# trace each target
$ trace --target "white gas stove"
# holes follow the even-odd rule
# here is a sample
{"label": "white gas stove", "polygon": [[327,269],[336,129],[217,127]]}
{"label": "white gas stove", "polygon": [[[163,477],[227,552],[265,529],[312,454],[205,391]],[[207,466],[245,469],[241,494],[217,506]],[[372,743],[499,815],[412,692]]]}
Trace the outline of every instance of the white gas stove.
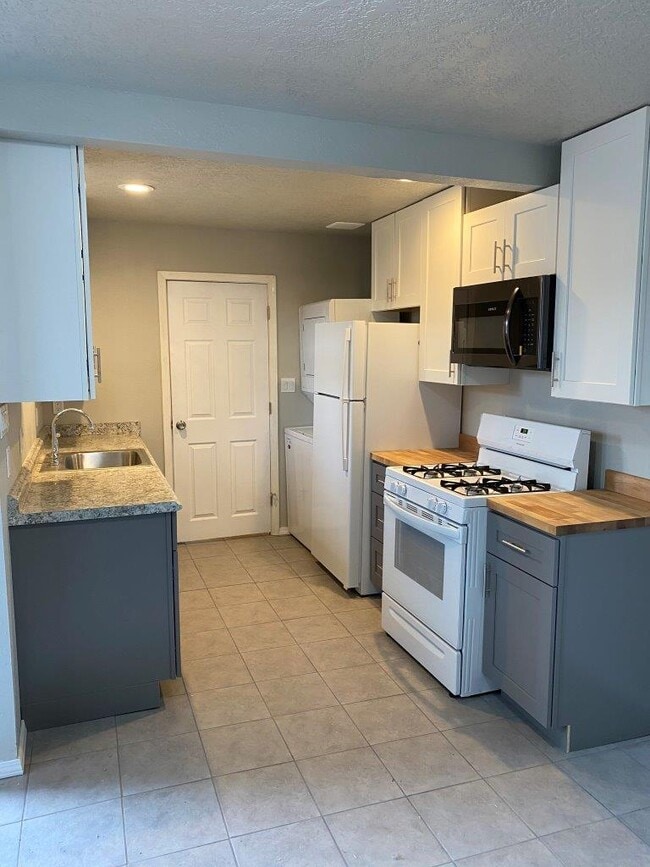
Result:
{"label": "white gas stove", "polygon": [[486,546],[487,505],[489,497],[525,493],[541,493],[551,490],[574,490],[586,487],[590,436],[588,431],[493,415],[483,414],[477,437],[480,448],[477,463],[440,464],[428,466],[389,467],[386,473],[385,493],[382,627],[455,695],[471,695],[495,689],[482,672],[483,601]]}

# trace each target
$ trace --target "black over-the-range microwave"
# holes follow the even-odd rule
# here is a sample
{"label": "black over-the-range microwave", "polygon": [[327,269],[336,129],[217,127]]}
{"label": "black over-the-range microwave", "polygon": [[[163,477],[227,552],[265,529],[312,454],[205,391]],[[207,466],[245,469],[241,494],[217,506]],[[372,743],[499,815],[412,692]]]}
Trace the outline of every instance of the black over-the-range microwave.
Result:
{"label": "black over-the-range microwave", "polygon": [[474,366],[551,370],[555,292],[555,275],[544,275],[454,288],[451,362]]}

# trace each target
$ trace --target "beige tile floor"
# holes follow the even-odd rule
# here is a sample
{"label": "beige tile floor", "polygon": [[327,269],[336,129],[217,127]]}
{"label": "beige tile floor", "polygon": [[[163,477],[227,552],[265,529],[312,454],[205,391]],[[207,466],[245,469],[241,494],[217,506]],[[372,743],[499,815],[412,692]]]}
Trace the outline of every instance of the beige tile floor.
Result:
{"label": "beige tile floor", "polygon": [[112,867],[140,862],[155,867],[241,867],[357,865],[361,867],[459,865],[463,867],[650,866],[650,738],[567,758],[542,740],[495,696],[455,700],[381,630],[378,600],[347,594],[294,539],[265,537],[180,546],[183,679],[164,684],[164,706],[159,710],[34,733],[29,739],[30,769],[26,777],[0,781],[0,866],[5,867]]}

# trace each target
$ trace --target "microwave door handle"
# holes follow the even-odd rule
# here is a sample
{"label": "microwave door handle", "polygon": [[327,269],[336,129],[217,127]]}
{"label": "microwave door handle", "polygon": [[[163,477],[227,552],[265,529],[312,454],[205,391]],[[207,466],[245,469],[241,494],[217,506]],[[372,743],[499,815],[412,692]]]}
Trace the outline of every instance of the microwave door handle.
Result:
{"label": "microwave door handle", "polygon": [[516,286],[513,290],[507,305],[504,317],[503,326],[503,335],[505,351],[509,362],[512,367],[516,367],[517,361],[513,352],[510,337],[510,331],[512,312],[517,296],[520,292],[520,287]]}
{"label": "microwave door handle", "polygon": [[461,544],[465,541],[465,527],[457,527],[428,520],[410,512],[400,506],[394,498],[389,494],[384,494],[384,500],[385,506],[400,520],[404,523],[422,532],[431,537],[442,537],[447,538]]}

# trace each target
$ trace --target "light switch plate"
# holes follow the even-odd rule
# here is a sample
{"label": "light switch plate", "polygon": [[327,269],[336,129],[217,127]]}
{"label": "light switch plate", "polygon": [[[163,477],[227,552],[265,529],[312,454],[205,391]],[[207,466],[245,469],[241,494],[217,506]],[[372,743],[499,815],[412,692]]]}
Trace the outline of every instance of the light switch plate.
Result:
{"label": "light switch plate", "polygon": [[9,429],[9,408],[7,403],[0,405],[0,440],[8,433]]}
{"label": "light switch plate", "polygon": [[292,377],[287,378],[282,377],[281,380],[281,392],[286,393],[292,393],[296,391],[296,379]]}

